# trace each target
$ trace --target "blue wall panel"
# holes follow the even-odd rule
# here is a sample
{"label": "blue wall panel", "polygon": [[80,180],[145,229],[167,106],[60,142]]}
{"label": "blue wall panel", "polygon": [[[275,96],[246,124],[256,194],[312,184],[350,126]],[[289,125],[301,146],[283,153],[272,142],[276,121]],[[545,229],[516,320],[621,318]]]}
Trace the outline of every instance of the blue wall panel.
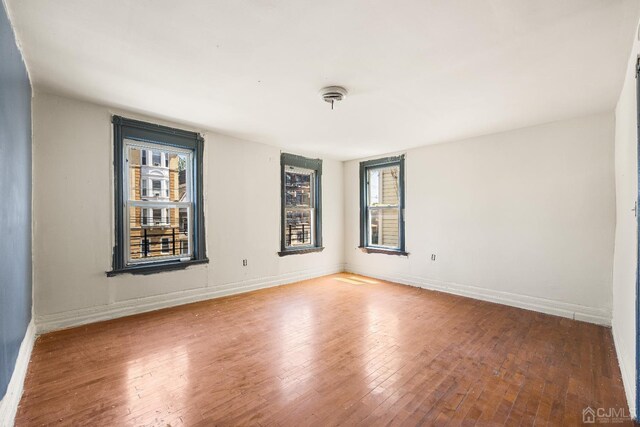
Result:
{"label": "blue wall panel", "polygon": [[4,7],[0,4],[0,398],[5,395],[7,386],[13,372],[19,348],[31,318],[32,296],[31,236],[31,202],[32,192],[31,175],[31,87],[22,57],[17,47],[13,32]]}

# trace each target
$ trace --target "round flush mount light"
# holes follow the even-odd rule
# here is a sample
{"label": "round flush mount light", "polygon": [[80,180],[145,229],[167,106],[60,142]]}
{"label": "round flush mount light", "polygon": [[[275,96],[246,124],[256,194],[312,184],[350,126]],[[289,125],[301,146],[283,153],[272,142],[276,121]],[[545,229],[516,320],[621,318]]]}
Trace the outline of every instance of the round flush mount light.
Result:
{"label": "round flush mount light", "polygon": [[338,86],[330,86],[324,88],[320,90],[320,95],[325,102],[331,103],[332,110],[336,101],[341,101],[345,99],[348,93],[344,87]]}

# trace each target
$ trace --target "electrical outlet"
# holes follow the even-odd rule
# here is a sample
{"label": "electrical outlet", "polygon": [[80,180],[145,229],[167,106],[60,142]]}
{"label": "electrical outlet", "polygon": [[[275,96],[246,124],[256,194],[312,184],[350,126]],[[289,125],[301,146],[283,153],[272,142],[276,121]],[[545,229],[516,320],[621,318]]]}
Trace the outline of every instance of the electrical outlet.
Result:
{"label": "electrical outlet", "polygon": [[242,264],[245,268],[248,264],[248,260],[247,259],[244,259],[242,260]]}
{"label": "electrical outlet", "polygon": [[436,260],[436,255],[434,254],[431,255],[431,260],[434,261]]}

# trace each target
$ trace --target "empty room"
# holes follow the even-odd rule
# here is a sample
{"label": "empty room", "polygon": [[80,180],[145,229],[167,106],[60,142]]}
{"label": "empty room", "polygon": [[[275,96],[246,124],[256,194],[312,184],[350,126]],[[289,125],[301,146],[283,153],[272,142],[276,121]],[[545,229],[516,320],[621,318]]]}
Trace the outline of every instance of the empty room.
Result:
{"label": "empty room", "polygon": [[408,0],[392,1],[194,0],[1,0],[0,23],[0,426],[513,426],[636,425],[640,399],[639,211],[640,0]]}

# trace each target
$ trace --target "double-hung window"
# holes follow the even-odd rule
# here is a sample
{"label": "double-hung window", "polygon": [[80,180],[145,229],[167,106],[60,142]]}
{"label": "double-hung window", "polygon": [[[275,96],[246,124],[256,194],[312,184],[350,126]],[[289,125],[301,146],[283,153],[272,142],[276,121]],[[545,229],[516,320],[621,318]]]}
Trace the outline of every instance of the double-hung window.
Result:
{"label": "double-hung window", "polygon": [[153,194],[151,194],[155,197],[160,197],[162,192],[162,180],[158,179],[154,179],[153,181],[152,179],[152,186]]}
{"label": "double-hung window", "polygon": [[[148,180],[144,178],[143,178],[141,182],[141,197],[148,197]],[[144,166],[144,163],[143,164]]]}
{"label": "double-hung window", "polygon": [[114,162],[115,192],[115,242],[113,256],[113,269],[108,275],[125,272],[146,273],[186,267],[191,264],[207,262],[205,253],[202,178],[203,139],[199,134],[114,116]]}
{"label": "double-hung window", "polygon": [[404,156],[399,156],[360,162],[360,247],[366,252],[372,252],[405,255],[404,220]]}
{"label": "double-hung window", "polygon": [[152,151],[153,166],[156,167],[162,166],[161,165],[161,161],[162,153],[159,151]]}
{"label": "double-hung window", "polygon": [[311,159],[282,152],[281,157],[281,249],[280,256],[313,252],[318,252],[322,250],[321,198],[321,187],[322,159]]}

